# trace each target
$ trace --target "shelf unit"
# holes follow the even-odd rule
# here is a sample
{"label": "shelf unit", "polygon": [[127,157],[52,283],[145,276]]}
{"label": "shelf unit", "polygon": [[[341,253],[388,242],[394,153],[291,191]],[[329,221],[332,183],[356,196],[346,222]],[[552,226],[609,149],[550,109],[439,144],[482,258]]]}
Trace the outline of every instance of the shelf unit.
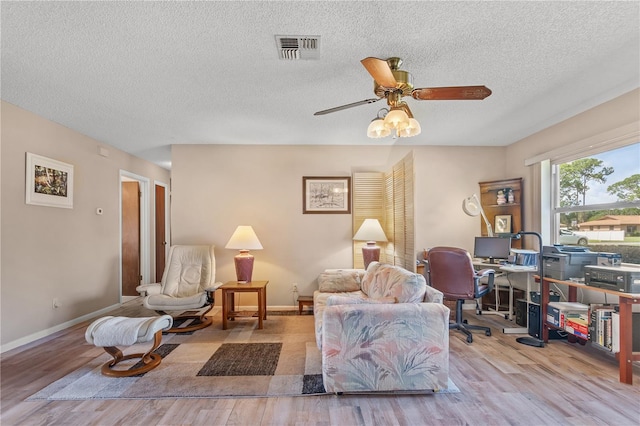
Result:
{"label": "shelf unit", "polygon": [[[619,375],[619,382],[632,385],[633,381],[633,361],[640,361],[640,352],[633,352],[632,331],[633,326],[632,313],[632,304],[640,304],[640,295],[624,293],[596,287],[590,287],[583,284],[574,282],[557,280],[545,277],[542,281],[541,288],[541,305],[540,303],[541,314],[546,316],[547,306],[549,302],[549,286],[551,282],[560,285],[564,285],[568,287],[568,301],[577,301],[577,288],[613,295],[619,297],[620,333],[620,351],[616,356],[618,361]],[[542,339],[547,344],[549,336],[549,330],[558,329],[554,325],[549,323],[543,320]]]}
{"label": "shelf unit", "polygon": [[[511,218],[511,229],[505,231],[515,233],[522,231],[523,215],[522,205],[523,201],[522,186],[522,178],[513,178],[501,180],[482,182],[479,183],[480,191],[480,202],[488,220],[494,229],[494,233],[498,232],[495,225],[495,217],[501,215],[509,215]],[[501,190],[507,201],[503,204],[498,204],[498,195]],[[481,235],[488,236],[487,227],[481,219]],[[521,248],[521,240],[512,240],[512,248]],[[513,196],[513,202],[509,202],[507,190],[510,190]]]}

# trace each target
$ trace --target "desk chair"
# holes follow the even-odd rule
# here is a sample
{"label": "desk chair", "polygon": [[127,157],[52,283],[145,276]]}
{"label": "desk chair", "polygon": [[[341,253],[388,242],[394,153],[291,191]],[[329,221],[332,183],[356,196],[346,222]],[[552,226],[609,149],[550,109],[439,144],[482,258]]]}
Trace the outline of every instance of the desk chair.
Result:
{"label": "desk chair", "polygon": [[[445,299],[456,300],[456,311],[455,322],[450,323],[449,328],[459,330],[466,334],[468,343],[473,343],[473,338],[470,330],[484,330],[487,337],[491,335],[491,329],[487,327],[469,325],[466,320],[462,320],[462,305],[465,300],[475,300],[490,292],[493,288],[495,271],[492,269],[474,270],[472,259],[467,251],[459,248],[447,247],[435,247],[428,251],[428,257],[430,285],[443,293]],[[489,277],[487,283],[481,283],[480,280],[485,277]]]}

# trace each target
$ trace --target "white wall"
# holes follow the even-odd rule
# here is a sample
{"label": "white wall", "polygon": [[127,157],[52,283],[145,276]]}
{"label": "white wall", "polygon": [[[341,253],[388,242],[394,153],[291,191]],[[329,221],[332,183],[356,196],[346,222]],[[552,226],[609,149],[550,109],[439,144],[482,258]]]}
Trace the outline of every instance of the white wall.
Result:
{"label": "white wall", "polygon": [[[119,204],[120,168],[153,180],[169,183],[169,172],[159,167],[94,140],[8,103],[2,101],[1,132],[1,206],[1,342],[3,351],[51,333],[73,320],[119,303],[120,285],[119,277],[120,263]],[[29,205],[25,204],[25,152],[30,152],[74,165],[74,209],[66,209]],[[98,155],[98,146],[106,147],[110,153],[108,158]],[[54,297],[59,299],[63,306],[54,310],[52,303]],[[149,233],[153,236],[154,221],[151,217]],[[95,213],[98,207],[104,208],[104,214],[100,216]],[[149,249],[153,253],[153,237]],[[151,204],[155,200],[151,192]]]}
{"label": "white wall", "polygon": [[[349,176],[356,171],[385,171],[413,149],[416,174],[416,239],[419,249],[436,245],[456,245],[471,249],[474,236],[480,232],[480,218],[467,217],[461,209],[462,199],[478,191],[478,181],[503,178],[503,148],[479,148],[412,146],[279,146],[177,145],[172,148],[172,235],[174,244],[208,243],[216,245],[217,281],[235,280],[233,258],[237,251],[223,249],[237,225],[252,225],[264,247],[262,251],[255,251],[254,279],[269,279],[267,303],[271,306],[293,305],[291,283],[297,283],[301,295],[311,295],[316,288],[315,278],[326,268],[352,268],[352,216],[345,214],[302,214],[302,176]],[[248,296],[240,304],[252,304]]]}

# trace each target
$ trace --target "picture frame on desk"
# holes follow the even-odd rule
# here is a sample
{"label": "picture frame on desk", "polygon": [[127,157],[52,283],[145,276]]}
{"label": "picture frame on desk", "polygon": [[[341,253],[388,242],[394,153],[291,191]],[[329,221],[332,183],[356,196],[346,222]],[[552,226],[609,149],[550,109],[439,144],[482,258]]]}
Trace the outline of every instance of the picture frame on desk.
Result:
{"label": "picture frame on desk", "polygon": [[496,233],[511,233],[512,227],[512,219],[511,215],[495,215],[495,221],[494,228]]}

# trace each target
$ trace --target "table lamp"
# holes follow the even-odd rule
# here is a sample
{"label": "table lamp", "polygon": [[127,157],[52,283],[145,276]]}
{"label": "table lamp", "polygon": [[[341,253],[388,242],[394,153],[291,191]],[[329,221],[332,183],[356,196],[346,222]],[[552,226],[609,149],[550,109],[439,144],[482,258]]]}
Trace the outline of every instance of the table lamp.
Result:
{"label": "table lamp", "polygon": [[378,220],[376,219],[365,219],[353,238],[353,240],[367,241],[366,246],[362,246],[362,250],[365,270],[372,261],[379,261],[380,255],[380,247],[376,246],[376,241],[384,242],[388,241],[384,232]]}
{"label": "table lamp", "polygon": [[237,249],[240,253],[234,257],[237,280],[240,283],[247,283],[252,281],[252,273],[254,260],[254,256],[249,253],[249,250],[258,250],[263,248],[254,231],[251,226],[238,226],[226,245],[225,248],[230,249]]}
{"label": "table lamp", "polygon": [[494,236],[492,227],[486,216],[486,215],[476,194],[474,194],[470,197],[468,197],[463,200],[462,208],[465,213],[470,216],[476,216],[481,215],[486,225],[488,237],[492,237]]}

